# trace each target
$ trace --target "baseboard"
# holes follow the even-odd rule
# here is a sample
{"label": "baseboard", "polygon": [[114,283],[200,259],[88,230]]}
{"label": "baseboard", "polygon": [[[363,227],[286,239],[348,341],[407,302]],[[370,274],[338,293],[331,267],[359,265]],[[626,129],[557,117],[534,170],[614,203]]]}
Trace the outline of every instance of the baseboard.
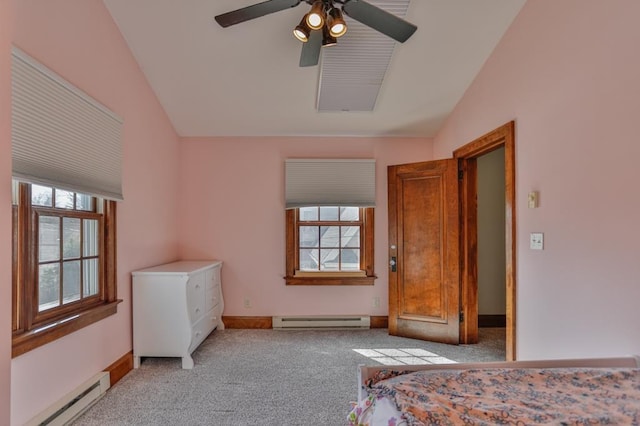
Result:
{"label": "baseboard", "polygon": [[133,354],[131,350],[130,352],[124,355],[109,366],[104,370],[110,373],[110,386],[112,386],[125,376],[129,372],[133,369]]}
{"label": "baseboard", "polygon": [[501,327],[506,327],[506,315],[502,314],[492,315],[488,315],[484,314],[482,315],[478,315],[478,328]]}
{"label": "baseboard", "polygon": [[272,329],[272,317],[244,316],[223,316],[222,319],[226,329]]}
{"label": "baseboard", "polygon": [[[223,316],[223,320],[226,329],[271,329],[273,326],[272,321],[272,317],[244,316]],[[370,316],[370,328],[388,328],[388,316]]]}
{"label": "baseboard", "polygon": [[388,316],[371,316],[370,319],[370,328],[388,328]]}

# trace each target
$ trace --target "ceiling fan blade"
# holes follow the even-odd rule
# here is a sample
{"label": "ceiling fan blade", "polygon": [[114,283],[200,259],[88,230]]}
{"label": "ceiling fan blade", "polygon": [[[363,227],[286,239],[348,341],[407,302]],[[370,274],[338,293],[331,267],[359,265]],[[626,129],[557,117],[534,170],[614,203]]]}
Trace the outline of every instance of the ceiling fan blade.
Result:
{"label": "ceiling fan blade", "polygon": [[247,21],[253,19],[261,17],[266,15],[297,6],[302,0],[269,0],[219,15],[214,18],[222,27],[226,27]]}
{"label": "ceiling fan blade", "polygon": [[417,30],[416,26],[392,14],[361,0],[347,0],[343,6],[343,11],[350,17],[388,36],[401,43],[405,42]]}
{"label": "ceiling fan blade", "polygon": [[303,44],[301,53],[299,66],[302,67],[316,66],[319,62],[319,58],[322,46],[322,36],[321,31],[312,31],[307,42]]}

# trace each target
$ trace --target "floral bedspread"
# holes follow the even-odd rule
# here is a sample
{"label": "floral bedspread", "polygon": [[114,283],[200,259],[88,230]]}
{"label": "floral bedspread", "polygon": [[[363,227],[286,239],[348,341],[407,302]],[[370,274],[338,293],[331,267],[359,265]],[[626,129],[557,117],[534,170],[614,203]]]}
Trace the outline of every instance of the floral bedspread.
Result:
{"label": "floral bedspread", "polygon": [[[547,368],[537,369],[506,368],[502,369],[487,369],[420,371],[406,374],[383,372],[368,385],[369,397],[353,408],[348,418],[349,425],[381,425],[388,426],[411,425],[456,425],[460,424],[489,425],[507,424],[512,425],[546,424],[561,425],[613,424],[640,425],[640,369]],[[383,414],[376,413],[380,406]]]}

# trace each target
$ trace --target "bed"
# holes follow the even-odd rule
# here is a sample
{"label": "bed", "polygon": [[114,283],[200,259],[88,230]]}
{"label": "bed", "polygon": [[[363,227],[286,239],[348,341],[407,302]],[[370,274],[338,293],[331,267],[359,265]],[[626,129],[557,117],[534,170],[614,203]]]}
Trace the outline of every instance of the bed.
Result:
{"label": "bed", "polygon": [[358,366],[358,399],[348,416],[348,425],[392,426],[477,424],[482,425],[507,424],[518,425],[541,424],[570,424],[574,425],[593,424],[640,424],[640,357],[616,358],[581,359],[451,364]]}

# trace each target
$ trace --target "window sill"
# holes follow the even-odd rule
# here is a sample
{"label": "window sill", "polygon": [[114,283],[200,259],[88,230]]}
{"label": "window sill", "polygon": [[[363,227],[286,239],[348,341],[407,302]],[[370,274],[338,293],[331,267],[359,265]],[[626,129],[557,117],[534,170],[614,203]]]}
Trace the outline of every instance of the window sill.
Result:
{"label": "window sill", "polygon": [[288,276],[285,277],[286,285],[374,285],[374,281],[378,277],[374,276],[354,275],[341,275],[321,273],[314,274],[306,273],[302,275]]}
{"label": "window sill", "polygon": [[302,271],[296,270],[293,276],[297,278],[304,277],[341,277],[343,278],[348,277],[350,278],[355,277],[366,277],[366,271]]}
{"label": "window sill", "polygon": [[12,358],[14,358],[76,331],[117,313],[117,305],[123,300],[115,300],[117,301],[102,304],[100,305],[48,324],[43,325],[25,332],[15,333],[12,338]]}

